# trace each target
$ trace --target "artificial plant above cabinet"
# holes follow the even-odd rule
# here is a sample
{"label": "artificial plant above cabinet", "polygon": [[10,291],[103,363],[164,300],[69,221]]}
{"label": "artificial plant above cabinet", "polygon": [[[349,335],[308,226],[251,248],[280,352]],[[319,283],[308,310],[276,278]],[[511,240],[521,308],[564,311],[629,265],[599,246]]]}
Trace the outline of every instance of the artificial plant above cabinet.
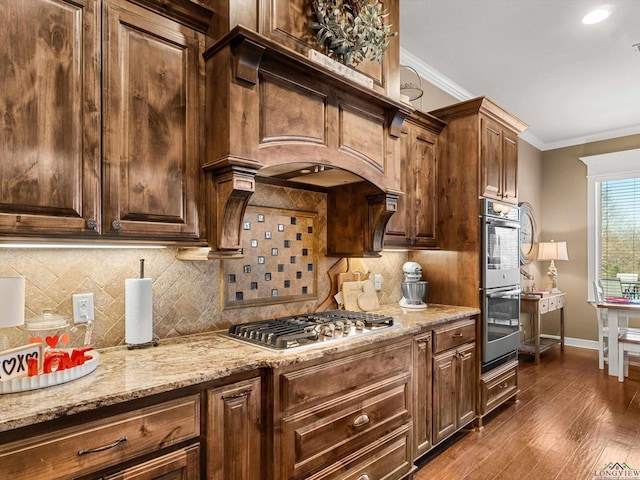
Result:
{"label": "artificial plant above cabinet", "polygon": [[[163,241],[198,241],[199,140],[202,135],[198,110],[203,86],[201,53],[204,48],[204,34],[148,9],[156,4],[161,12],[161,1],[141,0],[147,9],[122,0],[103,2],[92,0],[15,0],[7,3],[0,24],[1,51],[10,68],[4,68],[1,79],[5,100],[0,108],[5,124],[0,135],[2,158],[0,165],[0,234],[6,237],[39,239],[43,237],[113,239],[118,238]],[[202,16],[202,7],[198,7],[198,16]]]}

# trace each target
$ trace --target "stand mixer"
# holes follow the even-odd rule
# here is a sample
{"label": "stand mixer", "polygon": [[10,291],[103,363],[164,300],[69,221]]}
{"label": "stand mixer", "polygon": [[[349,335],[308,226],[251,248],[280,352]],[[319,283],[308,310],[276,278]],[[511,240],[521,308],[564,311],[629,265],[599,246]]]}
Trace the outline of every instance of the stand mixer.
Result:
{"label": "stand mixer", "polygon": [[426,303],[423,301],[428,291],[429,282],[421,281],[422,275],[422,267],[416,262],[407,262],[403,264],[403,272],[405,280],[401,285],[403,296],[399,302],[400,306],[405,308],[422,309],[427,307]]}

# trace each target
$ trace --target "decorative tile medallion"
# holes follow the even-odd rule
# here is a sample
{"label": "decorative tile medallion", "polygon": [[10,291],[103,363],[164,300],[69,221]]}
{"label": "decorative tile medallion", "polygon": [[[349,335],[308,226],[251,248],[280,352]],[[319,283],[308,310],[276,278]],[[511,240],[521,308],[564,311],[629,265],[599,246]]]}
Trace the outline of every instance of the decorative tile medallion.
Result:
{"label": "decorative tile medallion", "polygon": [[234,308],[258,305],[304,301],[317,298],[317,278],[318,240],[316,232],[317,212],[289,210],[249,205],[246,210],[241,239],[241,245],[245,254],[243,259],[224,260],[222,278],[227,280],[222,282],[224,308]]}

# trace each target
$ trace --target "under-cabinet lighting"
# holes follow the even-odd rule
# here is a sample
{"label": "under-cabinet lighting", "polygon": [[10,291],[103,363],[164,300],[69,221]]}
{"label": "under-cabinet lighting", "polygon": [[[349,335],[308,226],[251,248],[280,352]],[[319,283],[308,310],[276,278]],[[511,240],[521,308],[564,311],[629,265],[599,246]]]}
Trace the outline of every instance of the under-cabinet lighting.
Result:
{"label": "under-cabinet lighting", "polygon": [[80,243],[76,244],[70,243],[0,243],[0,248],[17,249],[163,249],[167,247],[163,245],[139,244],[86,244]]}
{"label": "under-cabinet lighting", "polygon": [[596,24],[603,21],[610,16],[611,12],[611,7],[607,5],[604,5],[593,10],[583,17],[582,23],[588,25]]}

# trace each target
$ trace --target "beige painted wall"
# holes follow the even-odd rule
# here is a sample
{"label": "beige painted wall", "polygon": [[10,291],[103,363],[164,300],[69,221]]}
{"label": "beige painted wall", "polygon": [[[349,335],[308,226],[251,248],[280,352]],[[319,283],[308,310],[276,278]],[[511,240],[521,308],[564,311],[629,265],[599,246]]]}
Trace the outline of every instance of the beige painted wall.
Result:
{"label": "beige painted wall", "polygon": [[[543,168],[541,223],[540,239],[544,241],[555,240],[567,242],[569,261],[557,262],[559,274],[558,285],[561,290],[567,293],[567,305],[565,309],[566,336],[588,340],[597,340],[597,326],[596,313],[593,307],[586,302],[589,289],[587,277],[587,190],[586,167],[579,159],[580,157],[632,149],[640,147],[640,134],[614,139],[542,152]],[[552,333],[554,320],[552,315],[548,315],[542,330]]]}

